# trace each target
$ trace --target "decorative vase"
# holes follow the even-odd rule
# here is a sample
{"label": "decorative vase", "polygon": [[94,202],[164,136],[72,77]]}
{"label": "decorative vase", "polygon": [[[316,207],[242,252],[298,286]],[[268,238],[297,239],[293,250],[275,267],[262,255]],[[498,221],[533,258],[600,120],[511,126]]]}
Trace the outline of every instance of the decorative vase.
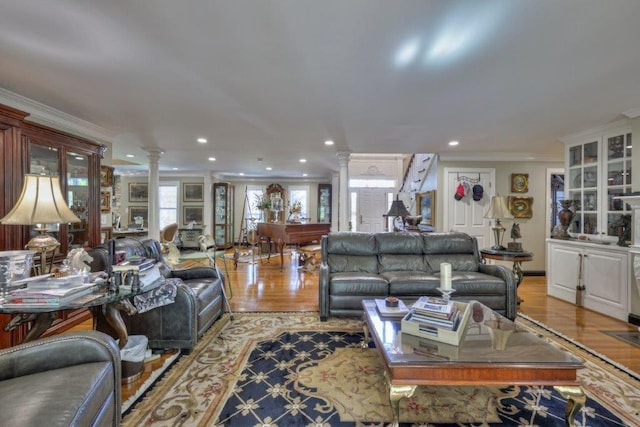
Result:
{"label": "decorative vase", "polygon": [[571,238],[570,234],[568,233],[568,229],[574,216],[574,212],[570,209],[573,204],[573,200],[562,200],[560,202],[562,209],[558,213],[558,218],[560,222],[561,226],[561,233],[556,237],[563,238]]}

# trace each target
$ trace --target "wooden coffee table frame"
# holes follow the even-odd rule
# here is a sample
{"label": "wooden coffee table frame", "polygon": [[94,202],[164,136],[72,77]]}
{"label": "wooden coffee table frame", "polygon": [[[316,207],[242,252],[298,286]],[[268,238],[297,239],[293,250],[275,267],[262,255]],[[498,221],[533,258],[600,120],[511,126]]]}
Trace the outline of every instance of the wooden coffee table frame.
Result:
{"label": "wooden coffee table frame", "polygon": [[576,371],[584,366],[581,362],[571,363],[555,363],[551,362],[531,364],[523,363],[475,363],[450,361],[444,362],[430,362],[428,358],[415,355],[415,362],[405,360],[401,363],[394,363],[386,350],[384,342],[375,326],[394,321],[400,331],[399,319],[382,318],[376,309],[374,300],[363,300],[365,316],[364,330],[365,334],[365,347],[370,335],[384,362],[385,368],[385,376],[388,382],[390,403],[393,411],[393,426],[399,426],[399,400],[412,396],[417,386],[425,385],[436,386],[467,386],[490,385],[500,386],[519,385],[542,385],[553,386],[567,401],[565,415],[567,425],[572,425],[576,415],[585,404],[586,398],[577,380]]}

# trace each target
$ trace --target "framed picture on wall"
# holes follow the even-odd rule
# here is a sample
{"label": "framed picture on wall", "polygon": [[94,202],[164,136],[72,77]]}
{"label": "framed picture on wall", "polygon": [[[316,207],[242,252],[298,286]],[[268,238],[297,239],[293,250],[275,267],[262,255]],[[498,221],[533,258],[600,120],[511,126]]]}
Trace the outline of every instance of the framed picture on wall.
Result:
{"label": "framed picture on wall", "polygon": [[100,183],[101,187],[111,187],[113,184],[113,168],[108,166],[102,165],[100,167]]}
{"label": "framed picture on wall", "polygon": [[195,223],[200,225],[203,224],[203,207],[199,206],[183,206],[183,223],[188,224],[195,220]]}
{"label": "framed picture on wall", "polygon": [[509,209],[514,218],[532,218],[532,213],[533,197],[529,197],[509,196],[508,199]]}
{"label": "framed picture on wall", "polygon": [[148,183],[129,183],[129,202],[148,202]]}
{"label": "framed picture on wall", "polygon": [[529,174],[523,173],[515,173],[511,175],[511,192],[516,193],[524,193],[528,192],[528,188]]}
{"label": "framed picture on wall", "polygon": [[109,212],[111,209],[111,193],[108,191],[102,191],[101,193],[100,204],[100,208],[102,212]]}
{"label": "framed picture on wall", "polygon": [[421,223],[427,225],[431,226],[435,226],[435,202],[436,190],[432,190],[430,191],[416,194],[416,214],[422,217]]}
{"label": "framed picture on wall", "polygon": [[204,183],[183,183],[183,202],[203,202]]}
{"label": "framed picture on wall", "polygon": [[135,217],[142,217],[144,222],[144,226],[148,225],[148,206],[129,206],[129,211],[128,224],[135,224]]}

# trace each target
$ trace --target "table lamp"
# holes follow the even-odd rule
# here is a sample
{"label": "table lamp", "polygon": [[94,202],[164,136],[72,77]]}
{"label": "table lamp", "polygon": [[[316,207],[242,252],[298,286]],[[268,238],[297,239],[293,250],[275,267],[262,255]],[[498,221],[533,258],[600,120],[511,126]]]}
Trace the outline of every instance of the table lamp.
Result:
{"label": "table lamp", "polygon": [[489,209],[483,218],[494,219],[495,223],[492,229],[495,241],[495,245],[490,249],[495,250],[506,250],[502,243],[503,236],[506,228],[501,223],[501,219],[513,219],[513,217],[509,210],[506,198],[507,197],[499,196],[492,196]]}
{"label": "table lamp", "polygon": [[386,216],[389,217],[394,217],[393,224],[394,222],[394,231],[400,231],[401,229],[399,224],[396,224],[397,219],[400,218],[402,219],[402,225],[404,225],[404,218],[410,215],[403,202],[397,196],[396,200],[393,200],[392,204],[389,211]]}
{"label": "table lamp", "polygon": [[38,251],[42,254],[55,249],[61,245],[56,238],[47,233],[46,224],[59,223],[71,223],[80,222],[79,218],[69,209],[63,196],[61,190],[59,177],[27,174],[23,186],[22,191],[17,202],[10,212],[0,220],[1,225],[37,225],[36,230],[40,233],[27,243],[26,248]]}

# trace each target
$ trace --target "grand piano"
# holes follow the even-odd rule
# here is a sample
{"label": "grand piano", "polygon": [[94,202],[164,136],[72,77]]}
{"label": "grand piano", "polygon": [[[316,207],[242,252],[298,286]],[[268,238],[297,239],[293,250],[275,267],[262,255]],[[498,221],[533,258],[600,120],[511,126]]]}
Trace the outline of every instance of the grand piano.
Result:
{"label": "grand piano", "polygon": [[286,244],[306,244],[321,240],[322,236],[328,234],[330,230],[330,223],[258,223],[257,236],[266,238],[270,242],[274,242],[277,246],[278,251],[280,254],[281,265],[280,269],[282,272],[283,266],[283,252]]}

